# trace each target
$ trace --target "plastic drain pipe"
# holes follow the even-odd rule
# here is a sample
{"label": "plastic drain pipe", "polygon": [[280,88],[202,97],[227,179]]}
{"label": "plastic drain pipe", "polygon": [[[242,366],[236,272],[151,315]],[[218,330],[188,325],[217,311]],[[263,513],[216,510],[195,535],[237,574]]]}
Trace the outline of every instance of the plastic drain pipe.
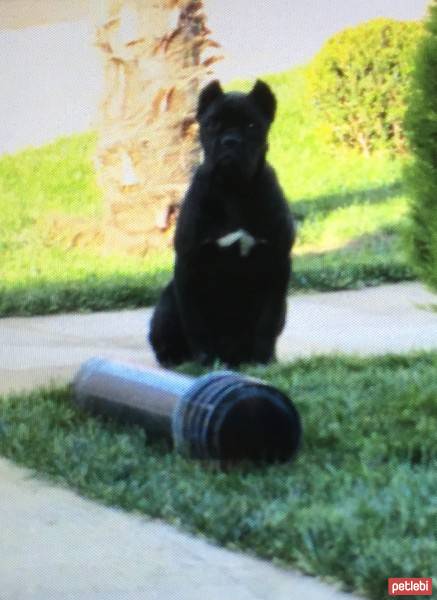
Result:
{"label": "plastic drain pipe", "polygon": [[73,400],[77,406],[94,414],[107,416],[121,422],[138,425],[144,428],[147,434],[167,437],[173,441],[176,450],[192,458],[226,461],[250,460],[267,462],[286,461],[292,458],[299,446],[301,435],[301,425],[298,412],[290,400],[277,389],[259,380],[230,371],[215,372],[196,378],[175,373],[166,370],[148,369],[138,366],[99,358],[94,358],[84,363],[73,382]]}

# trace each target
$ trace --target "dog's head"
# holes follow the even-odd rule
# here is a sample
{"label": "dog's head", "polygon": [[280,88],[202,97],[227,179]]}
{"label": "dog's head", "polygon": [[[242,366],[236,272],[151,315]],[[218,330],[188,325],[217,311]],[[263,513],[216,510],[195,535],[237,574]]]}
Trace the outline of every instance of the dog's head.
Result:
{"label": "dog's head", "polygon": [[206,86],[201,92],[198,105],[197,116],[200,126],[200,139],[204,152],[205,162],[215,171],[227,176],[242,178],[248,180],[252,178],[259,167],[264,161],[267,150],[267,136],[269,128],[274,118],[276,107],[276,100],[271,90],[267,84],[258,79],[250,93],[246,94],[234,92],[230,93],[224,93],[219,83],[216,79]]}

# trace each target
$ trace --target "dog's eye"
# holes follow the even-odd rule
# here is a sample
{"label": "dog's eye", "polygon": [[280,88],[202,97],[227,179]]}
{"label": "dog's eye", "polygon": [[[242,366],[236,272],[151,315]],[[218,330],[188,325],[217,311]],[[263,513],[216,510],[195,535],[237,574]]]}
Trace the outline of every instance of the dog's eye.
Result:
{"label": "dog's eye", "polygon": [[248,128],[250,129],[254,129],[255,127],[255,123],[253,122],[249,122],[247,125]]}

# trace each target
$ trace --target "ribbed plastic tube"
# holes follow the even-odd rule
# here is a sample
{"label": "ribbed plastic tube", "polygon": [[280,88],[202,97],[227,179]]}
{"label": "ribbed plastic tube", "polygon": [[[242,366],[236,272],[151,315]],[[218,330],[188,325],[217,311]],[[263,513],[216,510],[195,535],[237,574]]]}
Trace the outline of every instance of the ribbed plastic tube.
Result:
{"label": "ribbed plastic tube", "polygon": [[290,400],[277,389],[259,380],[229,371],[216,372],[196,378],[175,373],[166,370],[148,369],[134,365],[95,358],[88,361],[82,366],[73,383],[73,401],[80,407],[92,413],[107,416],[122,422],[140,425],[150,435],[164,436],[172,440],[176,449],[190,458],[225,461],[247,460],[269,462],[290,460],[298,449],[301,437],[301,425],[298,412]]}

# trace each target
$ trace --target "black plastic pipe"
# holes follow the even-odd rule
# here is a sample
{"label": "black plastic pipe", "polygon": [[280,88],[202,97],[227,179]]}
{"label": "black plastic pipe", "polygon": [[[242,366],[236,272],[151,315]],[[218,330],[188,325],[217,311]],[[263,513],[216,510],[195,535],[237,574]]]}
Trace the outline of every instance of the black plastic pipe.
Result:
{"label": "black plastic pipe", "polygon": [[172,440],[176,449],[190,457],[226,461],[242,460],[247,459],[257,461],[285,461],[292,458],[299,446],[301,435],[301,425],[298,412],[290,400],[277,389],[259,380],[229,371],[214,372],[197,378],[174,373],[166,370],[155,370],[94,357],[83,364],[73,383],[73,399],[78,406],[93,413],[108,416],[122,422],[142,426],[147,433],[166,437]]}

